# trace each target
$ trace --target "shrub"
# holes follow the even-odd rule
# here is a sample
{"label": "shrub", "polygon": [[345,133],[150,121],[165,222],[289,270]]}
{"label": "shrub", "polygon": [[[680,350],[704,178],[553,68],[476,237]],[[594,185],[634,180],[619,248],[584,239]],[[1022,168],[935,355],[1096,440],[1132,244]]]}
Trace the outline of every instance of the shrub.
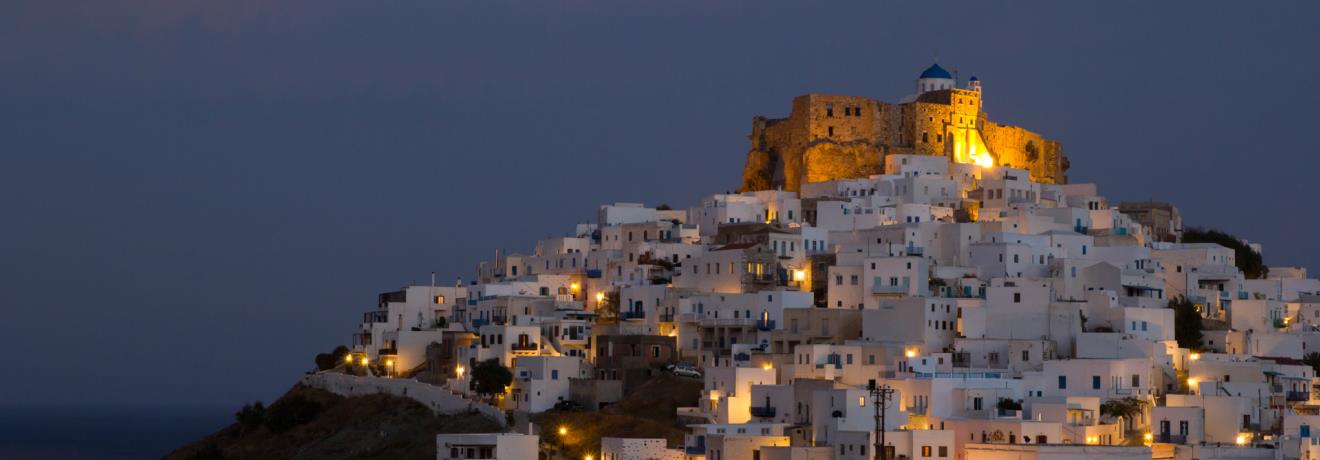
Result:
{"label": "shrub", "polygon": [[260,427],[264,420],[266,415],[266,410],[262,402],[258,401],[250,404],[246,404],[234,415],[243,432],[254,430]]}
{"label": "shrub", "polygon": [[321,353],[315,356],[315,362],[319,370],[328,370],[337,366],[349,352],[348,348],[342,345],[337,347],[330,353]]}
{"label": "shrub", "polygon": [[473,379],[475,383],[477,393],[488,397],[498,394],[503,393],[506,386],[512,383],[512,373],[506,368],[501,363],[498,359],[492,359],[480,362],[472,372]]}
{"label": "shrub", "polygon": [[310,422],[319,414],[322,408],[320,403],[300,396],[284,397],[268,407],[265,423],[268,429],[274,433],[281,433],[300,425]]}

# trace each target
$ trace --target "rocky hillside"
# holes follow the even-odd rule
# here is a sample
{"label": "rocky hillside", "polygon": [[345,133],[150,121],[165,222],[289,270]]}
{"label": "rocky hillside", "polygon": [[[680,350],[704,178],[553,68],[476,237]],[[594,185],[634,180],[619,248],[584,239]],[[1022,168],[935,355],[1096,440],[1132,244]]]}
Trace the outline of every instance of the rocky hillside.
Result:
{"label": "rocky hillside", "polygon": [[312,459],[335,458],[384,459],[434,459],[436,454],[435,433],[468,433],[501,431],[499,425],[479,414],[436,416],[427,408],[409,399],[384,395],[346,398],[321,390],[297,385],[268,407],[261,410],[248,409],[240,421],[213,434],[173,452],[166,459]]}

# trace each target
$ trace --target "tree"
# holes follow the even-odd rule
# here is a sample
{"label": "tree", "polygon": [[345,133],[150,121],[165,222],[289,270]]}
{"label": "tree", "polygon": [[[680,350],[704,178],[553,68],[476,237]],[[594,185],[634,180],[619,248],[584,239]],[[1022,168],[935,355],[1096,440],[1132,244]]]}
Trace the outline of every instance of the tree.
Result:
{"label": "tree", "polygon": [[1138,398],[1130,397],[1106,401],[1101,404],[1100,411],[1102,416],[1108,416],[1114,418],[1123,418],[1127,426],[1126,429],[1131,430],[1133,421],[1137,415],[1141,414],[1147,402]]}
{"label": "tree", "polygon": [[618,291],[610,291],[605,293],[604,297],[598,302],[595,312],[597,315],[597,324],[614,324],[618,322],[620,314],[619,294]]}
{"label": "tree", "polygon": [[472,376],[475,386],[475,390],[477,394],[488,397],[505,392],[506,386],[510,385],[513,379],[512,373],[505,367],[501,363],[498,359],[493,358],[479,363],[472,372]]}
{"label": "tree", "polygon": [[1182,243],[1214,243],[1234,250],[1236,267],[1243,273],[1246,278],[1255,279],[1262,279],[1268,274],[1268,268],[1263,263],[1262,256],[1240,239],[1230,234],[1217,230],[1192,227],[1185,230],[1182,237]]}
{"label": "tree", "polygon": [[997,408],[1001,411],[1009,411],[1022,410],[1022,404],[1018,401],[1008,398],[999,398],[997,404]]}
{"label": "tree", "polygon": [[328,370],[333,368],[339,364],[349,352],[348,348],[342,345],[337,347],[330,353],[321,353],[315,356],[315,362],[319,370]]}
{"label": "tree", "polygon": [[1315,372],[1320,373],[1320,352],[1311,352],[1306,354],[1303,358],[1303,362],[1312,367]]}
{"label": "tree", "polygon": [[1180,347],[1195,350],[1200,350],[1202,338],[1202,319],[1200,313],[1191,301],[1182,296],[1169,300],[1169,308],[1175,309],[1175,339]]}
{"label": "tree", "polygon": [[258,401],[257,402],[244,405],[235,415],[236,420],[241,428],[241,432],[245,433],[259,428],[264,421],[266,414],[266,410],[262,402]]}

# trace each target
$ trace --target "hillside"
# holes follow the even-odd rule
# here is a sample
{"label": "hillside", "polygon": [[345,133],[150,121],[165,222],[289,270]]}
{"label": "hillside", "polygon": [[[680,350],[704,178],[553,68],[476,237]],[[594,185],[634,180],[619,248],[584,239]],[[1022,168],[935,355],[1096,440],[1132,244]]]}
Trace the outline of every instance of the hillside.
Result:
{"label": "hillside", "polygon": [[[542,442],[559,448],[569,458],[583,458],[586,454],[599,453],[601,437],[666,438],[670,447],[678,447],[682,445],[685,429],[676,416],[676,407],[696,406],[702,387],[702,380],[676,377],[668,374],[661,374],[636,388],[622,400],[599,411],[567,412],[551,411],[533,416],[533,420],[542,428]],[[566,427],[566,433],[562,436],[558,434],[558,427]]]}
{"label": "hillside", "polygon": [[269,407],[264,418],[248,427],[235,423],[207,437],[172,452],[166,459],[265,459],[274,458],[297,459],[342,458],[383,459],[435,458],[435,433],[501,432],[498,424],[479,415],[436,416],[427,408],[409,399],[385,395],[345,398],[322,390],[296,385]]}

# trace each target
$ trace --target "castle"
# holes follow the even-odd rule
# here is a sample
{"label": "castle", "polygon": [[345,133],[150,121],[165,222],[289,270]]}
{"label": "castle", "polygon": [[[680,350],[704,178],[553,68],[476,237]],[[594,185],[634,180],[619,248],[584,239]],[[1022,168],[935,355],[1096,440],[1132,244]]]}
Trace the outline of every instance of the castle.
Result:
{"label": "castle", "polygon": [[1063,155],[1060,143],[1020,127],[993,123],[982,110],[982,83],[975,75],[969,79],[965,88],[959,88],[957,78],[935,63],[920,75],[916,83],[916,93],[895,104],[864,97],[811,94],[795,97],[788,118],[771,119],[755,116],[750,137],[752,145],[746,161],[740,191],[774,190],[799,191],[803,183],[865,177],[882,173],[885,156],[893,154],[941,155],[961,163],[974,163],[983,166],[1007,166],[1029,170],[1033,182],[1066,184],[1067,158]]}

